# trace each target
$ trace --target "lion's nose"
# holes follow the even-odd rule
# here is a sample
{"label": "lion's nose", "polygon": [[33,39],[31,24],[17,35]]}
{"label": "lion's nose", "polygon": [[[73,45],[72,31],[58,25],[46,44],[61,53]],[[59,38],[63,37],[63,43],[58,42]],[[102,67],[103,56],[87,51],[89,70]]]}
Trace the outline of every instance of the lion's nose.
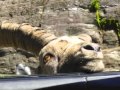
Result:
{"label": "lion's nose", "polygon": [[85,48],[83,49],[90,51],[90,50],[93,51],[99,52],[101,48],[100,47],[98,44],[91,43],[93,44],[88,44],[82,47]]}

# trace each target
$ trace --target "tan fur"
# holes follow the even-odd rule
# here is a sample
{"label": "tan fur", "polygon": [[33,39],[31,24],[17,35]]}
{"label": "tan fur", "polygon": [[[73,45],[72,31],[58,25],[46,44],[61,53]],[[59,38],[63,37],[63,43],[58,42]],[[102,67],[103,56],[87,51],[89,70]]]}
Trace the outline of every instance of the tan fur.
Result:
{"label": "tan fur", "polygon": [[95,72],[101,71],[104,69],[104,65],[102,61],[103,56],[101,50],[100,48],[99,50],[99,45],[92,43],[92,40],[90,36],[85,34],[83,34],[76,36],[68,36],[56,37],[55,35],[48,32],[40,28],[36,27],[32,27],[31,25],[27,24],[20,24],[4,22],[0,25],[0,46],[3,47],[11,46],[17,48],[21,48],[26,50],[31,51],[37,54],[39,53],[40,65],[41,73],[48,74],[53,74],[61,72],[78,72],[82,71]]}
{"label": "tan fur", "polygon": [[[47,46],[43,47],[43,48],[40,53],[39,55],[40,57],[40,63],[42,70],[43,73],[48,73],[48,70],[47,72],[46,68],[50,68],[54,66],[54,69],[58,71],[51,70],[51,73],[58,72],[81,72],[79,71],[95,72],[102,71],[104,69],[104,65],[102,59],[103,59],[103,55],[101,51],[97,52],[90,50],[82,50],[82,47],[85,45],[94,45],[98,46],[98,45],[93,43],[89,41],[90,42],[86,42],[86,41],[82,39],[78,39],[80,38],[76,36],[62,36],[64,37],[59,37],[59,38],[50,42]],[[54,61],[54,65],[53,63],[52,65],[47,62],[43,64],[42,57],[43,59],[43,54],[45,53],[48,52],[54,55],[59,57],[58,60],[59,61],[56,61],[52,59],[51,62]],[[57,65],[59,66],[55,67],[57,63],[59,64]],[[50,73],[50,69],[48,69],[49,71],[49,75]]]}

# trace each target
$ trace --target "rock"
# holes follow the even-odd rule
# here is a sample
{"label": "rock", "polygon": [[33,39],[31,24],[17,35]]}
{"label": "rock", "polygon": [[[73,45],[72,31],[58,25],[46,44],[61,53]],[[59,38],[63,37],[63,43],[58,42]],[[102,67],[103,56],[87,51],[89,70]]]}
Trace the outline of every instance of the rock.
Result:
{"label": "rock", "polygon": [[1,48],[0,51],[0,56],[4,56],[4,55],[12,53],[10,54],[15,53],[16,53],[16,50],[15,49],[11,47],[8,48],[4,47],[6,48]]}
{"label": "rock", "polygon": [[55,35],[59,36],[66,35],[72,35],[83,34],[87,34],[91,36],[93,40],[93,42],[102,44],[103,41],[102,36],[103,36],[101,31],[99,30],[98,29],[95,25],[91,24],[79,23],[72,23],[70,24],[65,24],[53,25],[50,27],[51,26],[47,26],[48,29],[53,30]]}
{"label": "rock", "polygon": [[95,14],[91,13],[89,13],[89,10],[85,10],[81,8],[73,7],[65,11],[56,11],[48,10],[48,12],[46,11],[43,17],[44,18],[42,24],[43,22],[42,27],[48,29],[49,29],[56,32],[57,30],[57,35],[61,35],[61,33],[64,34],[67,27],[69,27],[71,23],[72,24],[87,23],[92,23],[90,24],[94,23]]}
{"label": "rock", "polygon": [[[34,0],[36,1],[29,0],[25,0],[21,1],[17,0],[5,0],[0,2],[1,10],[5,12],[0,12],[0,21],[7,20],[14,22],[23,23],[29,23],[35,26],[39,26],[41,25],[43,27],[53,27],[51,26],[58,27],[54,29],[58,31],[61,30],[65,30],[65,28],[59,28],[59,25],[64,24],[69,26],[69,23],[94,23],[95,14],[93,13],[89,13],[89,11],[88,9],[84,9],[74,4],[77,2],[79,2],[79,4],[85,3],[87,4],[83,6],[86,6],[88,4],[89,0],[83,0],[82,2],[79,0],[57,0],[59,1],[53,0]],[[50,29],[53,30],[53,28]],[[9,4],[6,4],[7,3]]]}
{"label": "rock", "polygon": [[105,55],[108,57],[112,59],[120,61],[120,52],[118,51],[115,51],[111,52]]}
{"label": "rock", "polygon": [[106,18],[110,18],[120,21],[120,17],[119,19],[120,15],[120,10],[119,12],[120,8],[120,4],[117,5],[113,7],[106,8],[105,11],[106,14],[105,15]]}
{"label": "rock", "polygon": [[27,59],[29,60],[28,61],[32,63],[39,63],[37,59],[35,57],[31,57]]}
{"label": "rock", "polygon": [[15,66],[20,63],[22,63],[30,67],[33,73],[33,69],[34,70],[38,67],[39,63],[38,64],[38,59],[36,59],[36,62],[34,57],[33,59],[31,57],[31,60],[33,60],[34,58],[34,61],[33,61],[29,61],[27,57],[26,56],[19,53],[10,53],[8,54],[3,55],[5,56],[0,57],[0,73],[3,74],[3,73],[6,74],[4,73],[9,74],[15,74]]}
{"label": "rock", "polygon": [[118,0],[100,0],[101,5],[105,5],[111,7],[116,6],[114,5],[120,4],[120,1]]}
{"label": "rock", "polygon": [[119,41],[117,36],[115,32],[113,31],[115,30],[108,30],[110,31],[105,31],[103,34],[103,42],[105,46],[103,47],[108,47],[109,48],[114,47],[119,45]]}
{"label": "rock", "polygon": [[103,50],[104,56],[104,62],[106,69],[105,71],[120,71],[120,47],[115,47],[117,48],[111,48]]}
{"label": "rock", "polygon": [[25,50],[18,48],[17,50],[17,54],[18,53],[22,55],[26,56],[26,58],[32,57],[36,57],[34,56],[36,55],[31,52],[29,52]]}
{"label": "rock", "polygon": [[39,65],[39,61],[38,57],[31,57],[29,58],[28,59],[28,63],[25,64],[28,66],[29,66],[32,72],[32,74],[39,74],[38,69]]}
{"label": "rock", "polygon": [[103,40],[102,39],[102,34],[100,30],[98,30],[98,29],[95,25],[91,24],[86,24],[81,23],[77,24],[73,24],[68,27],[70,28],[67,28],[68,35],[73,35],[82,34],[80,33],[84,34],[82,33],[90,35],[92,38],[93,42],[102,44]]}

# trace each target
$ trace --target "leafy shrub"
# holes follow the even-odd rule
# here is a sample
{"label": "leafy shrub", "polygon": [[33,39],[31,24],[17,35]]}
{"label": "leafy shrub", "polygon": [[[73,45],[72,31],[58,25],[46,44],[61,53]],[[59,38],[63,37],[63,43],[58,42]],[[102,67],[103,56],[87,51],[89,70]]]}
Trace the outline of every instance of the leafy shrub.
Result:
{"label": "leafy shrub", "polygon": [[117,34],[120,41],[120,22],[117,20],[111,17],[107,18],[101,16],[100,11],[100,6],[101,8],[100,1],[101,0],[91,0],[89,11],[90,9],[90,12],[95,12],[96,16],[95,23],[96,21],[97,26],[101,29],[108,30],[112,29],[115,30],[115,31]]}

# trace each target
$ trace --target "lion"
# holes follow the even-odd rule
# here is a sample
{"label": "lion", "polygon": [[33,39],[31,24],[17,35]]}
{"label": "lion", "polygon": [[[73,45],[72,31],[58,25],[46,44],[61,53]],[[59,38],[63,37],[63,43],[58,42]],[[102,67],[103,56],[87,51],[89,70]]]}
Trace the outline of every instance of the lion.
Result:
{"label": "lion", "polygon": [[2,22],[0,26],[0,47],[8,47],[21,48],[25,50],[30,51],[34,53],[39,56],[39,64],[40,62],[38,69],[41,75],[42,74],[53,74],[62,73],[81,72],[98,72],[103,71],[105,67],[103,61],[103,54],[101,48],[98,44],[92,42],[92,39],[89,35],[85,34],[80,34],[76,36],[62,36],[58,37],[51,33],[46,30],[42,29],[38,27],[34,27],[30,25],[25,23],[21,24],[14,23],[8,22]]}

